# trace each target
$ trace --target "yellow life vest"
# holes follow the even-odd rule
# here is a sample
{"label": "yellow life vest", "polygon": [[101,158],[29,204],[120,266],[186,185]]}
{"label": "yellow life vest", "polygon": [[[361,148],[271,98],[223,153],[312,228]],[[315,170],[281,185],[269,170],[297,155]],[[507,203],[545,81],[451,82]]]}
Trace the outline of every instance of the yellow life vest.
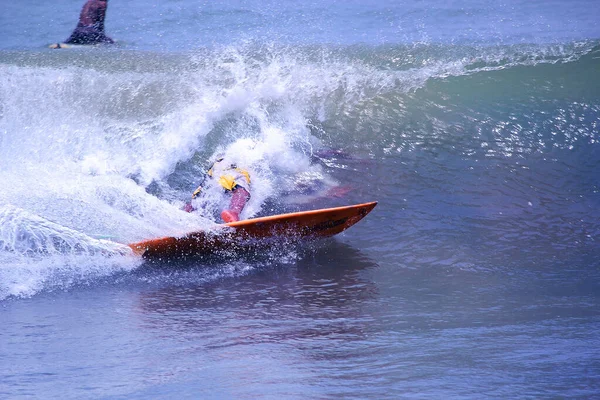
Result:
{"label": "yellow life vest", "polygon": [[[240,186],[249,191],[250,180],[250,176],[247,170],[239,168],[234,164],[227,165],[222,163],[223,158],[219,158],[211,167],[207,172],[207,175],[214,179],[227,191],[231,191]],[[201,187],[198,187],[191,197],[193,198],[197,197],[201,190]]]}

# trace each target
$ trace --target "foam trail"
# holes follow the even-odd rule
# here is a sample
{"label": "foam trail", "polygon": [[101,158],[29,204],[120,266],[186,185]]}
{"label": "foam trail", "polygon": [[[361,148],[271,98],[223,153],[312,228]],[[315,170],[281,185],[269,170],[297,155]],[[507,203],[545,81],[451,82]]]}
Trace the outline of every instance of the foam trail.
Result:
{"label": "foam trail", "polygon": [[102,239],[95,239],[80,232],[65,227],[29,213],[27,211],[10,206],[5,206],[0,211],[0,251],[8,251],[23,255],[47,255],[66,254],[95,255],[100,254],[108,256],[113,255],[126,255],[131,254],[130,249],[125,245]]}
{"label": "foam trail", "polygon": [[4,206],[0,211],[0,290],[0,300],[10,296],[27,297],[44,290],[65,289],[77,284],[86,283],[103,276],[108,276],[121,271],[129,271],[140,265],[141,261],[132,255],[129,247],[112,241],[94,238],[31,214],[24,210],[11,206]]}

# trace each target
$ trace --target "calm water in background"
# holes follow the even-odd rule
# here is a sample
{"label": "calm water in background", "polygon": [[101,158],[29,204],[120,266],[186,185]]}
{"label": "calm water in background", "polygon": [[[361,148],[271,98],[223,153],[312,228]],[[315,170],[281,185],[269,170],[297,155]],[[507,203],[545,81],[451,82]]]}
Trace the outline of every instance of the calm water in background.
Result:
{"label": "calm water in background", "polygon": [[[66,39],[75,25],[82,1],[14,2],[0,8],[0,398],[66,398],[594,398],[600,396],[600,173],[600,10],[594,1],[416,2],[194,2],[187,0],[160,2],[110,0],[106,32],[119,42],[115,47],[50,51],[46,45]],[[173,263],[144,264],[128,255],[121,243],[193,229],[212,229],[220,197],[210,193],[199,215],[180,212],[209,158],[223,151],[248,164],[253,172],[253,197],[244,217],[377,200],[380,204],[365,220],[336,238],[302,245],[273,248],[259,254],[242,254]],[[342,186],[339,197],[321,198],[318,193]]]}

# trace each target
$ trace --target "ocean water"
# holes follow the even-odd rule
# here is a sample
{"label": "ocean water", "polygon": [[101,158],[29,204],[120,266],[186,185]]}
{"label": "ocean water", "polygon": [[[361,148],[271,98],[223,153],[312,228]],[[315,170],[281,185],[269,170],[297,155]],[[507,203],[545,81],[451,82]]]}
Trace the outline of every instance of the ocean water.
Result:
{"label": "ocean water", "polygon": [[[600,22],[597,1],[319,1],[109,1],[105,32],[117,41],[115,46],[50,50],[47,45],[65,40],[75,26],[83,1],[21,1],[0,5],[0,398],[291,398],[600,398]],[[359,224],[331,239],[246,253],[183,261],[146,263],[131,255],[125,243],[198,229],[214,229],[223,200],[218,190],[208,193],[195,214],[181,211],[210,160],[223,152],[252,172],[252,197],[243,218],[377,200],[380,204]]]}

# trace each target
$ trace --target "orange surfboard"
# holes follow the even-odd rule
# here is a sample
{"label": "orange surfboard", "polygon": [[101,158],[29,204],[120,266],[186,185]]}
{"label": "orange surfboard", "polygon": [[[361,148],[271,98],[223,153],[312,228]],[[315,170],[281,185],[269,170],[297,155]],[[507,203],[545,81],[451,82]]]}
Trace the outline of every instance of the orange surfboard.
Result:
{"label": "orange surfboard", "polygon": [[179,237],[165,237],[129,244],[135,254],[151,259],[159,259],[182,258],[218,253],[223,251],[232,252],[254,247],[263,246],[279,242],[286,243],[306,239],[332,236],[341,232],[358,222],[376,206],[378,202],[371,202],[362,204],[276,215],[244,220],[220,225],[213,231],[199,231],[188,233]]}

